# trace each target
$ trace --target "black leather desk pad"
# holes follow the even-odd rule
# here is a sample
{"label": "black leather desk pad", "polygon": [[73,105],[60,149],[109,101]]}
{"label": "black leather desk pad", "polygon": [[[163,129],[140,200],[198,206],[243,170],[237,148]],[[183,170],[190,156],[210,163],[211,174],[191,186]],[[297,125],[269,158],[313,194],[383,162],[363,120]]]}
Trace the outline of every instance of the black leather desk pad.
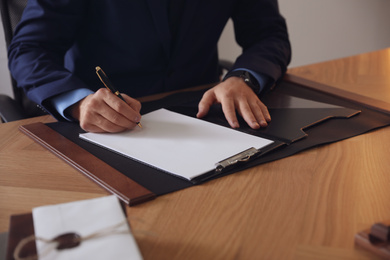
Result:
{"label": "black leather desk pad", "polygon": [[[333,119],[327,120],[304,130],[307,136],[298,140],[293,140],[276,136],[275,141],[286,144],[281,147],[246,164],[217,176],[216,178],[242,170],[260,164],[283,158],[313,147],[341,140],[367,132],[390,124],[390,115],[366,108],[348,101],[301,87],[296,84],[283,81],[275,90],[265,95],[262,99],[269,106],[272,119],[269,129],[257,131],[251,129],[241,120],[239,130],[266,137],[272,135],[269,130],[275,122],[280,122],[283,114],[289,117],[293,114],[297,118],[308,118],[302,114],[331,108],[286,108],[282,105],[275,108],[275,97],[282,96],[292,96],[349,108],[350,112],[361,111],[361,113],[346,119]],[[195,185],[184,179],[163,172],[105,149],[79,139],[79,133],[83,132],[76,123],[56,122],[47,125],[102,160],[109,164],[114,168],[156,194],[161,195]],[[194,116],[197,110],[197,104],[202,95],[202,91],[175,94],[157,101],[143,103],[142,114],[164,107],[175,111]],[[205,119],[226,126],[226,122],[219,107],[215,106]],[[289,123],[300,121],[288,120]],[[286,126],[287,130],[292,127]]]}

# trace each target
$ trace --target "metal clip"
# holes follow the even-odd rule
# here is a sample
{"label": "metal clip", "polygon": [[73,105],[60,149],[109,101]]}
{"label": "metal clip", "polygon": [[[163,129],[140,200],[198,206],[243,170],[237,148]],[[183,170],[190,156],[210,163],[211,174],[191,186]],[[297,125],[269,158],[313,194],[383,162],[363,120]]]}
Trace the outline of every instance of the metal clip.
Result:
{"label": "metal clip", "polygon": [[259,153],[260,153],[260,150],[257,149],[252,147],[240,153],[230,157],[224,160],[217,163],[216,164],[216,169],[214,169],[218,172],[220,172],[223,170],[228,167],[236,164],[239,162],[245,162],[249,160],[250,158]]}

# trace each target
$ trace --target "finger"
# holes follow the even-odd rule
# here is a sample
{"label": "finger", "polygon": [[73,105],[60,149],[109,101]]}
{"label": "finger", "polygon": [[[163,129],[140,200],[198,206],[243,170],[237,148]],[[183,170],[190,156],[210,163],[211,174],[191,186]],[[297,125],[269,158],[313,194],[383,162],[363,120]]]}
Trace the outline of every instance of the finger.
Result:
{"label": "finger", "polygon": [[215,95],[213,91],[214,90],[210,90],[206,92],[205,93],[202,98],[198,105],[198,109],[197,118],[201,118],[205,116],[209,111],[210,107],[215,103],[216,99]]}
{"label": "finger", "polygon": [[256,101],[250,103],[250,107],[256,120],[260,125],[261,127],[265,127],[268,126],[268,122],[272,121],[271,120],[271,117],[269,113],[268,109],[261,101],[257,99]]}
{"label": "finger", "polygon": [[[253,129],[259,129],[262,125],[264,128],[267,124],[261,112],[261,110],[259,114],[259,109],[253,108],[250,105],[245,99],[244,101],[240,101],[237,106],[237,110],[239,113],[243,118],[248,125]],[[256,113],[253,112],[256,111]]]}
{"label": "finger", "polygon": [[100,115],[97,116],[101,119],[97,120],[98,123],[96,124],[98,128],[100,128],[102,132],[107,132],[112,133],[121,132],[135,127],[135,125],[134,123],[132,127],[124,126],[122,126],[111,121],[107,119]]}
{"label": "finger", "polygon": [[140,102],[137,100],[125,94],[122,94],[122,96],[125,100],[128,105],[135,111],[139,113],[141,109],[142,106]]}
{"label": "finger", "polygon": [[250,107],[251,110],[256,120],[262,128],[263,127],[267,127],[269,122],[271,121],[271,117],[267,107],[258,99],[257,99],[254,101],[249,103]]}
{"label": "finger", "polygon": [[265,104],[263,103],[259,100],[258,99],[257,103],[260,108],[263,115],[266,121],[269,122],[271,121],[271,117],[268,109],[267,106],[263,105]]}
{"label": "finger", "polygon": [[105,119],[91,121],[87,119],[80,121],[80,127],[84,130],[88,132],[93,132],[97,133],[104,132],[120,132],[125,130],[128,128],[120,127],[118,126]]}
{"label": "finger", "polygon": [[224,97],[221,101],[222,109],[226,119],[231,127],[234,128],[238,128],[239,126],[239,124],[237,118],[235,104],[234,99],[231,97]]}
{"label": "finger", "polygon": [[99,133],[100,132],[104,132],[103,129],[102,129],[96,125],[89,122],[90,121],[84,120],[80,120],[80,126],[84,131],[89,132]]}
{"label": "finger", "polygon": [[120,99],[116,96],[109,92],[104,94],[103,99],[108,107],[101,107],[100,112],[106,119],[114,123],[124,127],[127,126],[130,128],[134,127],[134,124],[140,121],[141,117],[139,112],[140,108],[140,103],[138,106],[136,99],[129,98],[135,108],[132,107],[127,103]]}
{"label": "finger", "polygon": [[133,119],[129,119],[129,118],[124,116],[120,113],[108,106],[104,110],[100,111],[99,116],[100,114],[99,120],[97,120],[97,124],[104,129],[110,130],[108,131],[110,132],[117,131],[121,129],[131,129],[135,127],[137,122],[139,122],[139,117],[134,117]]}
{"label": "finger", "polygon": [[[109,91],[105,89],[100,89],[94,94],[87,97],[81,102],[80,107],[80,126],[84,129],[91,131],[100,131],[100,129],[104,131],[111,132],[116,132],[121,131],[135,127],[135,122],[133,122],[124,116],[116,110],[122,111],[120,110],[127,109],[132,110],[127,104],[118,98]],[[97,129],[96,127],[101,128]]]}
{"label": "finger", "polygon": [[[98,112],[96,110],[90,109],[85,111],[84,112],[80,121],[80,127],[86,131],[91,132],[120,132],[125,130],[131,128],[131,126],[125,125],[124,126],[117,123],[114,123],[103,116]],[[108,110],[112,109],[107,106],[106,109]],[[103,110],[103,114],[104,113],[108,112],[105,110]],[[113,112],[117,115],[119,113]],[[132,127],[136,126],[134,124]],[[105,106],[104,104],[103,102],[103,106]],[[112,116],[110,119],[112,120]]]}
{"label": "finger", "polygon": [[80,124],[80,127],[87,132],[100,133],[102,133],[107,132],[97,125],[93,124]]}

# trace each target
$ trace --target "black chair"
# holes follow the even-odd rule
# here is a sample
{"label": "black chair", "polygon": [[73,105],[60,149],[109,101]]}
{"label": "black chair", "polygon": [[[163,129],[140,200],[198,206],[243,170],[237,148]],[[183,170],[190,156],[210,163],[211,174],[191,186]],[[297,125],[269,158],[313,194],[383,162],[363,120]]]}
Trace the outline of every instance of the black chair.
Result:
{"label": "black chair", "polygon": [[[8,122],[22,119],[42,115],[46,113],[41,109],[33,102],[28,99],[22,89],[16,86],[16,82],[11,76],[11,82],[14,98],[12,98],[6,95],[0,95],[0,117],[3,122]],[[3,26],[7,49],[12,39],[14,30],[16,26],[19,22],[25,7],[27,3],[27,0],[0,0],[0,5],[1,15]]]}

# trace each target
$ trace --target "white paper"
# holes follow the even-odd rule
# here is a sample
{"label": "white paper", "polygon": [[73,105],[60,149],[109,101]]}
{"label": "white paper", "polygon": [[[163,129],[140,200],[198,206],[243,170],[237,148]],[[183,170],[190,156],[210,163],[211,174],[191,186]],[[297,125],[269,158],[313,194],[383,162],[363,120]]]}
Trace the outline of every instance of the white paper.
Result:
{"label": "white paper", "polygon": [[47,239],[52,239],[65,233],[74,232],[83,237],[93,234],[106,229],[110,229],[117,224],[123,223],[116,231],[104,236],[83,240],[79,246],[69,249],[58,250],[54,249],[48,251],[46,255],[41,254],[46,250],[49,244],[38,240],[36,244],[39,257],[40,260],[66,260],[87,259],[102,260],[113,259],[117,260],[132,259],[143,259],[137,246],[136,242],[131,233],[122,209],[116,196],[106,196],[106,197],[61,204],[38,207],[33,209],[33,223],[36,236]]}
{"label": "white paper", "polygon": [[80,134],[80,138],[91,142],[126,156],[137,160],[165,171],[185,178],[190,180],[200,175],[215,169],[215,164],[252,147],[259,149],[274,142],[274,141],[243,133],[233,129],[221,126],[164,109],[160,109],[147,114],[142,117],[142,128],[137,127],[129,131],[118,133],[88,133]]}

